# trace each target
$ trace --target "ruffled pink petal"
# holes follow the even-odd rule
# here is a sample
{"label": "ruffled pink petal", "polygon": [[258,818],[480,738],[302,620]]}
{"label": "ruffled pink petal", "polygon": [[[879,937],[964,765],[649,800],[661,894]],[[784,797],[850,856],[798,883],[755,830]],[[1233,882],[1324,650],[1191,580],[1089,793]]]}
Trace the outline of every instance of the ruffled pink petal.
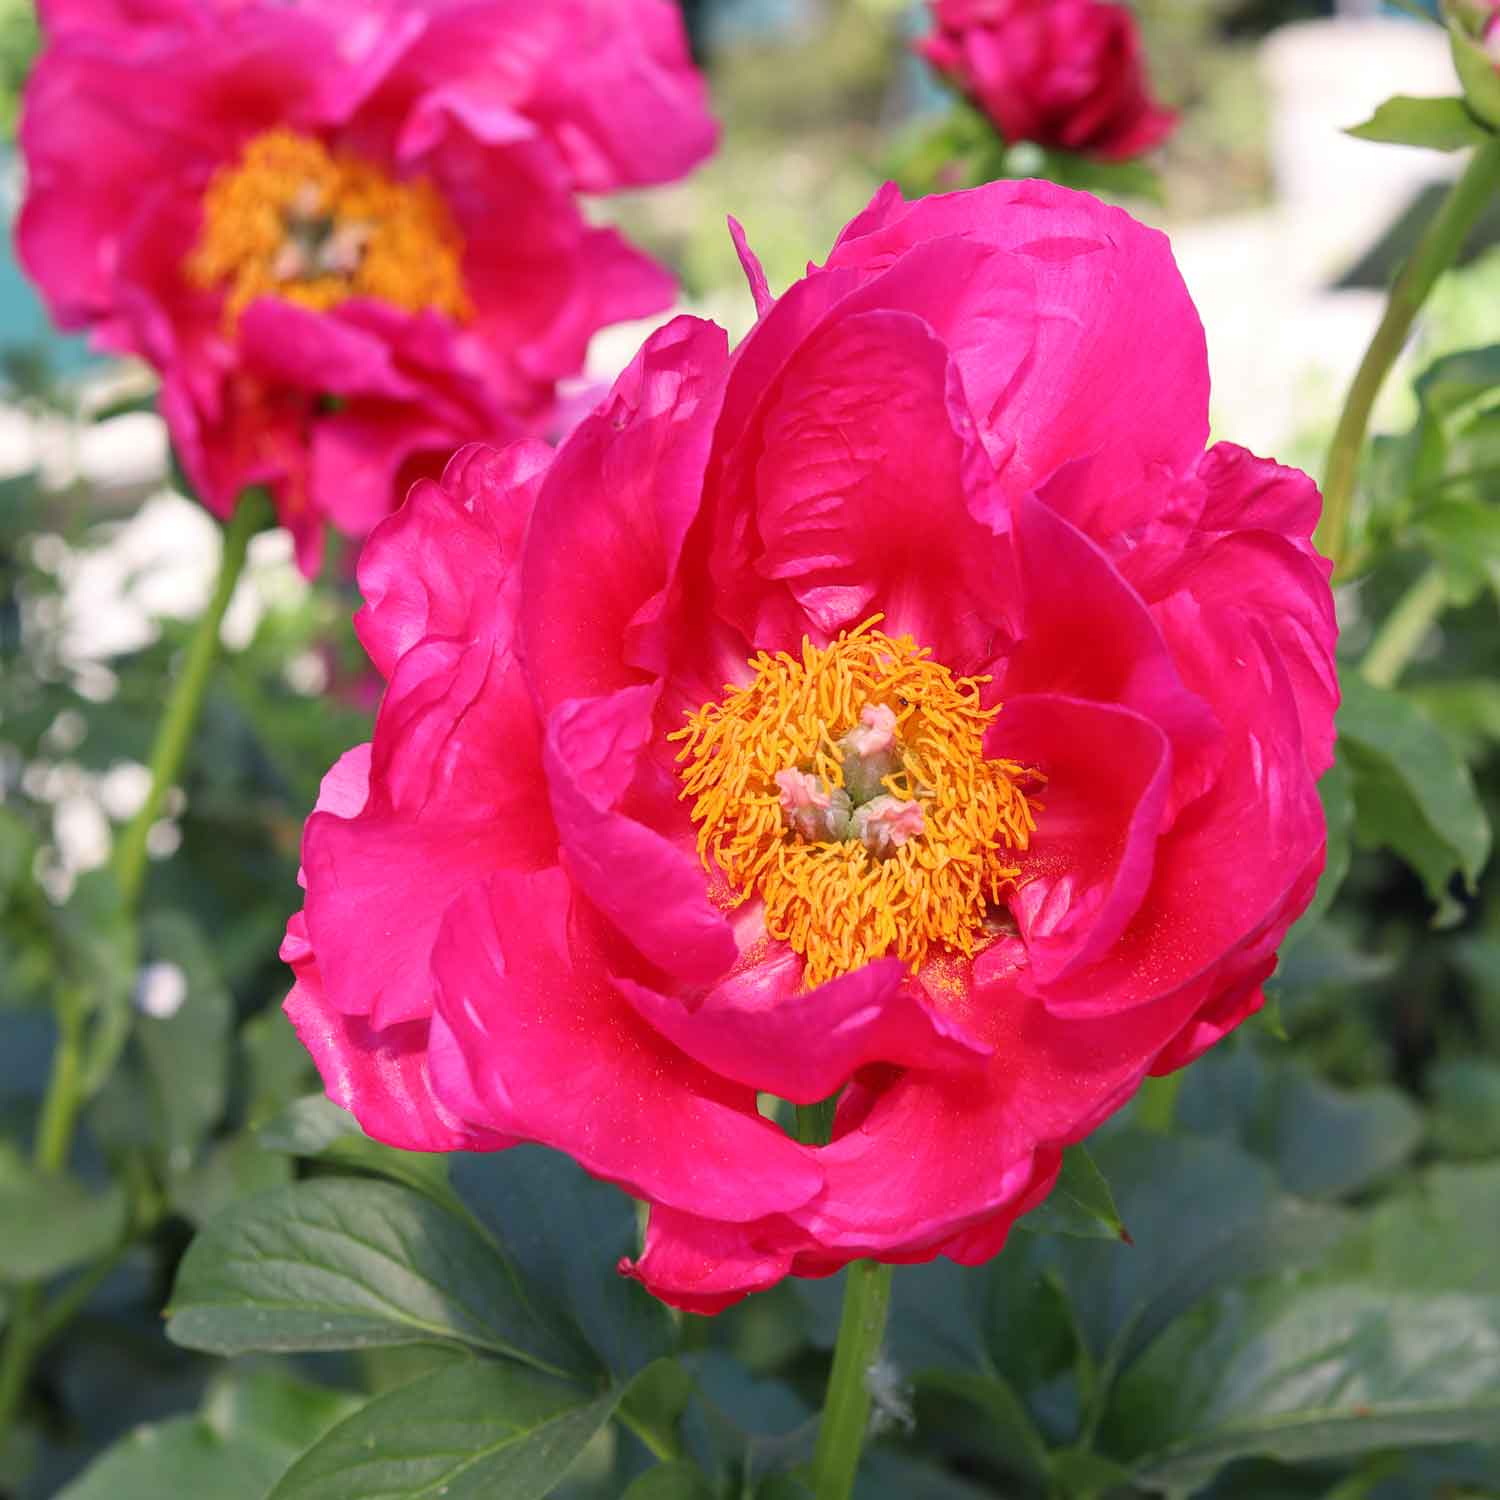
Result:
{"label": "ruffled pink petal", "polygon": [[329,1006],[349,1016],[368,1016],[377,1029],[430,1016],[433,1003],[429,958],[443,915],[458,892],[509,862],[503,830],[486,824],[409,823],[373,814],[349,820],[317,813],[307,821],[302,856],[308,887],[305,906],[307,925],[323,976],[323,992]]}
{"label": "ruffled pink petal", "polygon": [[519,631],[527,675],[544,713],[568,698],[594,698],[640,682],[646,672],[659,673],[665,663],[646,637],[661,613],[683,539],[700,503],[703,467],[721,397],[726,354],[723,330],[701,320],[682,316],[653,334],[616,384],[607,402],[575,428],[559,451],[540,496],[526,549]]}
{"label": "ruffled pink petal", "polygon": [[1174,764],[1173,813],[1208,785],[1218,752],[1220,731],[1205,700],[1185,684],[1160,628],[1141,600],[1093,543],[1038,500],[1027,498],[1016,508],[1014,525],[1020,640],[1001,668],[1000,687],[1005,698],[1039,692],[1123,705],[1160,726],[1172,745]]}
{"label": "ruffled pink petal", "polygon": [[78,328],[117,312],[116,268],[122,240],[154,186],[178,178],[205,178],[214,161],[212,150],[188,134],[166,137],[141,128],[131,104],[137,89],[157,86],[151,68],[132,69],[91,36],[80,43],[49,46],[37,61],[27,84],[18,138],[27,163],[27,191],[17,220],[16,243],[19,260],[43,294],[53,317],[63,328]]}
{"label": "ruffled pink petal", "polygon": [[793,649],[805,632],[822,639],[883,610],[886,629],[909,633],[956,667],[985,661],[994,631],[994,601],[1003,598],[1003,554],[989,529],[970,514],[965,496],[987,466],[946,349],[924,322],[910,314],[880,310],[842,315],[842,308],[797,351],[758,420],[753,446],[755,468],[725,475],[733,519],[754,527],[724,538],[715,570],[721,582],[716,608],[760,644]]}
{"label": "ruffled pink petal", "polygon": [[527,875],[501,874],[456,900],[433,952],[439,991],[432,1060],[437,1095],[465,1100],[465,1114],[493,1129],[565,1150],[588,1170],[644,1198],[731,1222],[760,1217],[806,1202],[823,1180],[812,1151],[792,1141],[756,1113],[754,1091],[721,1080],[688,1059],[642,1022],[609,985],[585,911],[574,906],[565,876],[557,869]]}
{"label": "ruffled pink petal", "polygon": [[683,1051],[719,1075],[798,1104],[811,1104],[834,1095],[859,1068],[876,1063],[934,1069],[974,1067],[990,1050],[940,1011],[918,985],[906,983],[906,965],[893,958],[876,961],[805,992],[787,992],[786,985],[763,983],[755,966],[721,983],[695,1005],[619,976],[615,984],[645,1020]]}
{"label": "ruffled pink petal", "polygon": [[[983,1037],[994,1049],[994,1061],[980,1073],[908,1071],[886,1082],[865,1100],[852,1090],[847,1114],[842,1100],[833,1142],[817,1155],[828,1177],[823,1193],[788,1214],[825,1254],[925,1257],[978,1225],[1001,1230],[1046,1192],[1062,1147],[1085,1136],[1131,1097],[1155,1059],[1187,1023],[1202,996],[1188,988],[1122,1015],[1061,1020],[1037,999],[1025,997],[1017,982],[1022,970],[1002,941],[976,965],[974,1002],[987,1018]],[[983,1151],[954,1150],[954,1142],[984,1142]]]}
{"label": "ruffled pink petal", "polygon": [[1192,531],[1171,545],[1165,539],[1122,556],[1119,565],[1148,601],[1156,602],[1181,589],[1211,607],[1229,607],[1267,627],[1293,683],[1310,770],[1317,777],[1332,763],[1332,722],[1339,698],[1334,656],[1338,627],[1328,581],[1332,565],[1316,553],[1310,538],[1321,508],[1317,489],[1305,474],[1264,460],[1231,445],[1219,444],[1208,452],[1198,472],[1204,492],[1204,505]]}
{"label": "ruffled pink petal", "polygon": [[1171,782],[1171,751],[1162,729],[1137,713],[1115,706],[1047,694],[1011,699],[987,736],[986,755],[1013,759],[1041,771],[1047,783],[1035,796],[1042,807],[1030,849],[1018,859],[1024,875],[1010,904],[1025,939],[1034,982],[1044,984],[1094,961],[1114,943],[1137,910],[1151,881],[1157,840],[1163,828]]}
{"label": "ruffled pink petal", "polygon": [[703,868],[688,844],[673,841],[618,809],[635,776],[638,761],[654,737],[655,686],[643,684],[606,697],[560,703],[548,720],[544,756],[545,774],[565,860],[572,879],[638,952],[664,972],[687,984],[709,984],[729,970],[739,954],[726,916],[709,902]]}
{"label": "ruffled pink petal", "polygon": [[977,416],[990,427],[992,448],[1009,453],[1001,478],[1013,492],[1035,488],[1060,466],[1085,454],[1095,454],[1100,486],[1130,495],[1156,474],[1184,472],[1196,462],[1207,436],[1208,370],[1202,327],[1164,236],[1086,194],[1035,181],[1000,181],[963,193],[933,196],[906,205],[885,189],[839,239],[826,269],[882,272],[897,257],[935,239],[958,235],[1009,251],[1025,260],[1036,280],[1036,307],[1042,312],[1031,357],[1000,410]]}
{"label": "ruffled pink petal", "polygon": [[444,133],[440,115],[449,114],[482,139],[504,142],[531,136],[544,139],[566,167],[568,189],[602,192],[679,177],[713,148],[717,130],[706,111],[704,82],[689,60],[680,14],[667,0],[555,0],[545,7],[492,0],[487,3],[425,8],[423,34],[396,61],[367,108],[398,136],[403,157],[431,150]]}
{"label": "ruffled pink petal", "polygon": [[1215,997],[1215,978],[1244,951],[1258,964],[1260,943],[1268,956],[1306,903],[1323,860],[1324,824],[1316,789],[1306,767],[1297,707],[1288,675],[1264,627],[1237,616],[1231,608],[1208,612],[1179,594],[1160,611],[1190,684],[1214,685],[1215,707],[1225,724],[1225,753],[1211,791],[1186,811],[1159,845],[1152,883],[1135,919],[1096,965],[1045,990],[1047,1008],[1070,1019],[1121,1013],[1168,993],[1198,984],[1200,1005]]}
{"label": "ruffled pink petal", "polygon": [[311,434],[310,485],[319,511],[346,537],[362,538],[391,513],[400,491],[398,476],[405,466],[424,455],[449,456],[471,432],[446,426],[421,408],[376,402],[358,402],[317,421]]}
{"label": "ruffled pink petal", "polygon": [[642,1254],[637,1260],[621,1260],[620,1271],[645,1285],[658,1298],[685,1311],[712,1315],[753,1293],[771,1287],[790,1271],[801,1235],[780,1219],[748,1224],[719,1222],[655,1204],[651,1210]]}
{"label": "ruffled pink petal", "polygon": [[432,1095],[427,1058],[428,1026],[419,1021],[377,1030],[362,1016],[346,1014],[326,1003],[318,968],[300,916],[292,917],[280,954],[298,976],[282,1007],[320,1071],[329,1098],[354,1115],[367,1135],[402,1149],[427,1151],[494,1150],[515,1143],[502,1135],[466,1124]]}
{"label": "ruffled pink petal", "polygon": [[474,443],[453,456],[439,485],[427,480],[415,486],[406,504],[372,534],[359,556],[359,584],[365,603],[354,619],[360,641],[383,676],[391,677],[401,657],[427,636],[457,641],[469,638],[516,563],[537,492],[553,456],[544,443],[526,441],[499,450]]}
{"label": "ruffled pink petal", "polygon": [[241,315],[236,344],[245,363],[264,379],[314,393],[381,397],[395,402],[415,398],[420,387],[396,368],[390,343],[334,313],[317,312],[278,297],[261,297],[252,302]]}

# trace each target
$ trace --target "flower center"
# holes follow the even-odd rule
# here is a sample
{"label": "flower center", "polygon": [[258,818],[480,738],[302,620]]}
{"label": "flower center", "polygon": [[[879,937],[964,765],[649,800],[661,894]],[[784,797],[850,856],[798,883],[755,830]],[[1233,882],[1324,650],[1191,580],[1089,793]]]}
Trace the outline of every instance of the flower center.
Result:
{"label": "flower center", "polygon": [[705,869],[716,863],[739,903],[758,893],[763,902],[766,930],[806,959],[804,983],[809,988],[892,952],[917,969],[935,944],[968,956],[976,950],[988,911],[1021,872],[1010,856],[1027,848],[1036,820],[1021,783],[1040,783],[1039,775],[1014,762],[984,758],[984,734],[1001,709],[979,702],[985,677],[956,678],[907,636],[893,638],[876,629],[878,614],[820,650],[804,637],[800,659],[784,652],[752,658],[753,681],[690,713],[686,727],[669,736],[685,742],[677,757]]}
{"label": "flower center", "polygon": [[375,166],[351,156],[333,154],[320,140],[279,127],[250,139],[237,162],[215,171],[205,194],[203,228],[184,268],[189,280],[200,287],[226,289],[225,319],[231,326],[251,299],[270,294],[322,312],[351,297],[374,297],[411,312],[431,308],[462,322],[473,314],[461,275],[463,242],[442,198],[427,179],[397,182]]}

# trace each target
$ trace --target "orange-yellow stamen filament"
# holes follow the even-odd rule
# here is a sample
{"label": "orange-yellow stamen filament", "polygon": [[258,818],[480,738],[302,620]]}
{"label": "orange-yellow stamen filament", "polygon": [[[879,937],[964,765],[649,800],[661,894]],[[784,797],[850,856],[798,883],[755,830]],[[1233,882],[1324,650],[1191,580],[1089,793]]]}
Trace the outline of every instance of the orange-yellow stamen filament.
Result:
{"label": "orange-yellow stamen filament", "polygon": [[[1021,874],[1013,855],[1027,849],[1036,818],[1020,782],[1041,779],[1013,761],[985,759],[983,737],[1000,710],[980,703],[985,677],[956,678],[907,636],[892,638],[877,629],[878,615],[821,649],[804,638],[800,656],[761,653],[750,661],[754,680],[689,715],[678,760],[705,868],[718,866],[739,903],[758,893],[764,904],[766,930],[805,958],[808,988],[892,952],[917,969],[935,946],[969,956],[982,942],[985,913]],[[846,837],[836,819],[810,823],[804,809],[818,800],[818,788],[843,791],[848,768],[867,772],[869,747],[890,760],[874,798],[857,788]]]}
{"label": "orange-yellow stamen filament", "polygon": [[395,181],[373,164],[329,150],[320,140],[279,127],[249,140],[236,163],[218,169],[206,190],[202,231],[184,267],[189,280],[202,287],[226,290],[225,321],[232,326],[249,301],[267,294],[322,312],[353,296],[376,298],[411,312],[431,308],[462,322],[474,313],[460,273],[464,245],[443,199],[428,180]]}

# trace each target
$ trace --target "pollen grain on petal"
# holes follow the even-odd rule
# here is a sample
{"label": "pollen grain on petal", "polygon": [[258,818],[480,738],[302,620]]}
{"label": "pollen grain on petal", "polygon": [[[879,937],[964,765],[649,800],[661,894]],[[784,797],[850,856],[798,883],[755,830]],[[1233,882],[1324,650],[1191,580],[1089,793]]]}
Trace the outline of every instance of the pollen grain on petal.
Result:
{"label": "pollen grain on petal", "polygon": [[[932,952],[970,955],[986,942],[985,916],[1022,874],[1014,857],[1028,848],[1037,806],[1022,787],[1040,782],[1037,774],[1014,762],[984,758],[983,737],[1001,709],[981,703],[984,677],[957,678],[909,637],[884,634],[878,614],[820,649],[805,637],[799,653],[760,653],[749,662],[754,678],[697,710],[671,738],[683,741],[677,757],[705,868],[721,874],[739,901],[760,896],[767,932],[805,958],[804,984],[809,988],[892,952],[917,969]],[[842,818],[827,817],[828,804],[851,806]]]}

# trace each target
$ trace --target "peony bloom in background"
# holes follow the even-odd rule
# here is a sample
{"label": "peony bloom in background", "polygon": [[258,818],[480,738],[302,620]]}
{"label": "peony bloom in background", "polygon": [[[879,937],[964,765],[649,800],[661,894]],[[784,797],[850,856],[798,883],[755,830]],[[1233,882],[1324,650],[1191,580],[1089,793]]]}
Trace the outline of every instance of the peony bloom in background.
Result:
{"label": "peony bloom in background", "polygon": [[1160,144],[1173,130],[1178,116],[1151,97],[1134,16],[1121,4],[1100,0],[931,0],[937,29],[918,46],[921,54],[990,119],[1007,143],[1027,142],[1116,162],[1137,156]]}
{"label": "peony bloom in background", "polygon": [[[405,1148],[490,1149],[529,1139],[556,1147],[653,1206],[643,1256],[625,1268],[670,1303],[708,1313],[790,1274],[824,1275],[852,1259],[984,1261],[1053,1186],[1062,1152],[1129,1100],[1146,1075],[1183,1066],[1257,1008],[1280,941],[1312,895],[1325,850],[1315,779],[1331,762],[1335,628],[1327,566],[1309,543],[1320,500],[1306,476],[1207,439],[1208,376],[1201,328],[1163,236],[1089,197],[1040,182],[1007,182],[909,204],[888,188],[844,231],[827,262],[774,300],[748,250],[742,251],[760,319],[732,357],[714,325],[682,317],[651,337],[605,403],[554,452],[536,443],[466,450],[373,534],[361,558],[359,635],[388,684],[373,739],[333,767],[304,835],[305,900],[283,947],[297,977],[286,1007],[335,1098],[374,1136]],[[838,1094],[831,1143],[799,1144],[757,1109],[764,1094],[807,1105]]]}
{"label": "peony bloom in background", "polygon": [[161,372],[163,413],[189,480],[212,510],[227,516],[246,485],[267,485],[307,572],[317,569],[324,523],[359,537],[392,509],[416,475],[434,471],[465,440],[545,433],[556,423],[556,382],[579,371],[589,338],[601,325],[654,312],[672,301],[673,279],[611,230],[588,226],[575,198],[678,177],[713,148],[716,133],[671,0],[356,0],[52,0],[41,8],[47,44],[26,90],[21,135],[29,179],[18,230],[19,253],[62,327],[90,329],[99,348],[143,357]]}

